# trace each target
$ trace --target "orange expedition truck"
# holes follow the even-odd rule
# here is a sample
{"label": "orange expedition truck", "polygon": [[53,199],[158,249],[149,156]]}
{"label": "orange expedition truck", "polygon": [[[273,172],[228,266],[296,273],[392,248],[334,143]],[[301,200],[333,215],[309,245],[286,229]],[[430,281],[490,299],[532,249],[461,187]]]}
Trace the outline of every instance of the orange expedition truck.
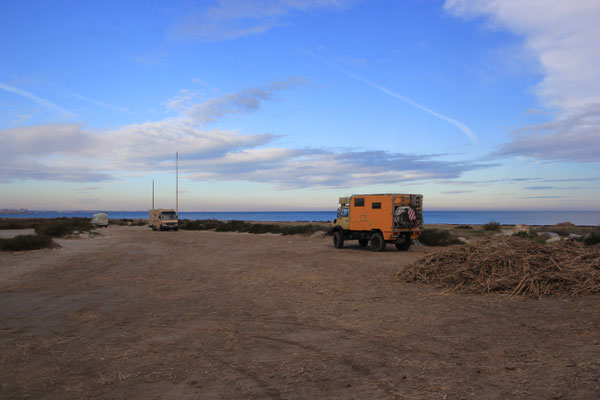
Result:
{"label": "orange expedition truck", "polygon": [[418,194],[365,194],[339,198],[340,205],[336,219],[332,223],[333,245],[337,248],[342,248],[345,240],[357,240],[361,248],[369,245],[375,251],[384,251],[387,243],[394,243],[397,249],[405,251],[410,248],[412,239],[416,239],[420,236],[423,224],[422,206],[423,196]]}

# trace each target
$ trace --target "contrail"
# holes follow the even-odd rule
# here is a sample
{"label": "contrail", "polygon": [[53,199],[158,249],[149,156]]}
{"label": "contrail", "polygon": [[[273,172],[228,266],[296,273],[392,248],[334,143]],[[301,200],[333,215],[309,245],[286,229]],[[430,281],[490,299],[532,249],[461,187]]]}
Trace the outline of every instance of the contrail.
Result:
{"label": "contrail", "polygon": [[128,109],[124,107],[117,106],[99,101],[85,96],[66,88],[62,87],[52,84],[46,84],[46,86],[58,92],[68,96],[71,96],[80,100],[105,108],[119,111],[130,114],[135,114]]}
{"label": "contrail", "polygon": [[14,87],[6,85],[0,82],[0,89],[13,93],[20,95],[33,101],[39,105],[48,109],[56,111],[70,117],[76,116],[71,112],[53,103],[48,100],[44,99],[24,90]]}
{"label": "contrail", "polygon": [[474,145],[478,143],[478,138],[470,128],[464,124],[454,119],[437,112],[429,108],[415,102],[376,83],[345,70],[323,58],[304,49],[296,45],[295,47],[323,63],[350,77],[389,95],[407,103],[449,123],[455,126],[463,132],[471,141]]}

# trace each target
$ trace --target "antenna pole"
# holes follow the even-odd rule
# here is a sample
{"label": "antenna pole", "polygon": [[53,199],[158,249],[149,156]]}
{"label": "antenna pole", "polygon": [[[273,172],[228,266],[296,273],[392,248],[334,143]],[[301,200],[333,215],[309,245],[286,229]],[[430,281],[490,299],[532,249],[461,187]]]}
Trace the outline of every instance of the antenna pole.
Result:
{"label": "antenna pole", "polygon": [[155,209],[154,198],[154,178],[152,181],[152,209]]}
{"label": "antenna pole", "polygon": [[178,217],[178,153],[176,150],[176,213]]}

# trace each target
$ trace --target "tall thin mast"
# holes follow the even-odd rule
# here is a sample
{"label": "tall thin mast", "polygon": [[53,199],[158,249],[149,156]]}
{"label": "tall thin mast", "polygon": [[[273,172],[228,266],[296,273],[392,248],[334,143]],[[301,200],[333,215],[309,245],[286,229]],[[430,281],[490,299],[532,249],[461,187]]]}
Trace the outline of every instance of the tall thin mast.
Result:
{"label": "tall thin mast", "polygon": [[176,152],[176,213],[178,217],[178,152]]}
{"label": "tall thin mast", "polygon": [[154,198],[154,178],[152,181],[152,209],[155,209]]}

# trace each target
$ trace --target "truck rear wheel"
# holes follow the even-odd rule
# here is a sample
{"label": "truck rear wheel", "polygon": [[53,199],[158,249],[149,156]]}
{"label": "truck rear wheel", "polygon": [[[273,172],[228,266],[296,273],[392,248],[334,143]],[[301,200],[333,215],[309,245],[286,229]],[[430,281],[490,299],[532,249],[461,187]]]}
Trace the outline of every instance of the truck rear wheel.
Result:
{"label": "truck rear wheel", "polygon": [[395,245],[398,251],[407,251],[410,249],[411,245],[411,241],[410,239],[406,239],[404,243],[400,244],[396,243]]}
{"label": "truck rear wheel", "polygon": [[343,248],[344,242],[344,241],[342,233],[338,230],[336,230],[333,234],[333,243],[334,247],[339,249],[342,248]]}
{"label": "truck rear wheel", "polygon": [[381,232],[375,232],[371,237],[370,241],[371,249],[378,252],[384,251],[386,247],[386,243]]}
{"label": "truck rear wheel", "polygon": [[367,247],[367,246],[369,242],[369,240],[367,239],[359,239],[358,242],[360,247]]}

